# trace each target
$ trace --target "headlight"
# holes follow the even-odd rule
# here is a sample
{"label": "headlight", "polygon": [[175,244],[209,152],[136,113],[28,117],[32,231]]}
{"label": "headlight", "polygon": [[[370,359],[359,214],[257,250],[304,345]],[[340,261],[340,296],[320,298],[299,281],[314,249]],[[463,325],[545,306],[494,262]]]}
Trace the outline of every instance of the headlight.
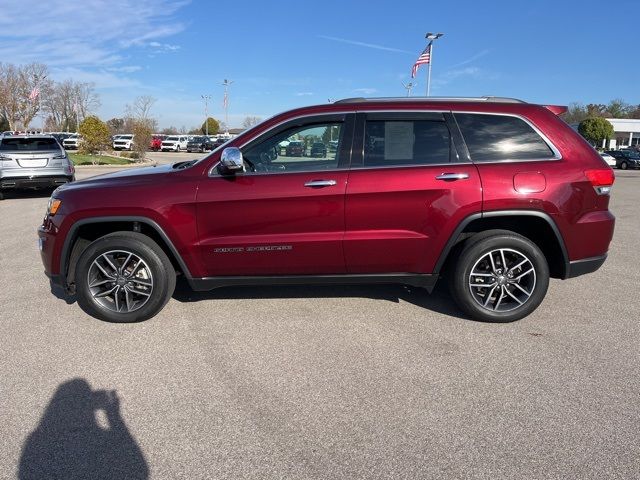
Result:
{"label": "headlight", "polygon": [[59,199],[55,198],[52,196],[49,200],[47,208],[47,214],[51,216],[54,216],[60,208],[63,202]]}

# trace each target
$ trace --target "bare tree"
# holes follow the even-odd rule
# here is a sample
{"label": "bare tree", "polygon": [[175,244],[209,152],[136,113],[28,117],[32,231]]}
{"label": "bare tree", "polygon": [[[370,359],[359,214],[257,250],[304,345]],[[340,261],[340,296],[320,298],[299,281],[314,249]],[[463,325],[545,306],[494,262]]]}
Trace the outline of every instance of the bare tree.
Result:
{"label": "bare tree", "polygon": [[47,78],[48,70],[45,65],[36,63],[19,66],[8,64],[0,64],[0,114],[7,119],[12,130],[20,128],[28,128],[30,123],[40,111],[42,95],[47,96],[52,88],[53,82]]}
{"label": "bare tree", "polygon": [[247,116],[243,121],[242,126],[246,129],[250,128],[256,125],[262,121],[262,118],[255,116]]}
{"label": "bare tree", "polygon": [[55,130],[75,130],[80,122],[95,111],[100,105],[99,97],[94,90],[94,84],[90,83],[79,83],[69,79],[55,84],[51,90],[50,94],[43,98],[43,105],[44,109],[52,119],[50,123],[56,126]]}
{"label": "bare tree", "polygon": [[145,95],[143,96],[137,96],[132,105],[127,105],[126,110],[127,116],[140,120],[141,119],[149,119],[151,109],[157,100],[151,96]]}
{"label": "bare tree", "polygon": [[151,109],[156,101],[156,99],[150,96],[139,96],[134,100],[133,104],[126,106],[126,115],[125,126],[129,120],[134,136],[133,147],[137,154],[140,161],[144,160],[148,148],[151,141],[153,132],[157,129],[157,120],[151,116]]}

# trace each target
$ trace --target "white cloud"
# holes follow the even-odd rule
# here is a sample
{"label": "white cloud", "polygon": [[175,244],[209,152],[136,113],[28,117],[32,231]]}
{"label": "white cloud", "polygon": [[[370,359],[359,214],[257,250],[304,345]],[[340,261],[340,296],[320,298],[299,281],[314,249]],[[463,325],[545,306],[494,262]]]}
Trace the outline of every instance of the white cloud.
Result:
{"label": "white cloud", "polygon": [[[152,41],[174,35],[186,27],[172,16],[186,3],[167,0],[114,0],[107,2],[100,0],[84,0],[80,7],[75,1],[61,0],[51,0],[44,2],[33,0],[4,0],[0,13],[0,58],[7,63],[25,63],[37,61],[52,66],[97,67],[116,66],[123,61],[123,50],[134,47],[143,47]],[[172,50],[175,45],[162,44],[165,51]],[[28,12],[28,18],[19,16],[15,12]]]}
{"label": "white cloud", "polygon": [[112,67],[106,68],[107,71],[114,72],[131,73],[142,70],[142,67],[138,65],[130,65],[132,66]]}
{"label": "white cloud", "polygon": [[354,92],[363,94],[364,95],[371,95],[377,92],[378,90],[375,88],[358,88],[353,90]]}
{"label": "white cloud", "polygon": [[156,42],[158,41],[152,41],[146,45],[155,49],[155,53],[168,52],[176,51],[180,49],[180,46],[171,44]]}
{"label": "white cloud", "polygon": [[312,92],[298,92],[294,94],[296,95],[294,96],[311,96],[315,94]]}
{"label": "white cloud", "polygon": [[442,74],[437,76],[432,79],[432,87],[444,87],[462,78],[468,77],[469,78],[479,80],[494,80],[498,78],[500,74],[475,67],[467,67],[460,69],[454,69],[446,71]]}
{"label": "white cloud", "polygon": [[78,82],[93,83],[97,89],[108,89],[123,88],[140,87],[141,83],[137,80],[125,76],[117,75],[105,69],[100,69],[96,71],[91,71],[74,67],[56,67],[51,69],[51,75],[54,80],[61,81],[70,78]]}
{"label": "white cloud", "polygon": [[400,49],[374,44],[357,41],[336,37],[321,35],[317,36],[324,39],[342,43],[374,49],[393,52],[412,54],[412,52]]}
{"label": "white cloud", "polygon": [[486,49],[481,51],[469,58],[465,60],[455,64],[447,68],[456,68],[469,64],[490,53],[490,50]]}

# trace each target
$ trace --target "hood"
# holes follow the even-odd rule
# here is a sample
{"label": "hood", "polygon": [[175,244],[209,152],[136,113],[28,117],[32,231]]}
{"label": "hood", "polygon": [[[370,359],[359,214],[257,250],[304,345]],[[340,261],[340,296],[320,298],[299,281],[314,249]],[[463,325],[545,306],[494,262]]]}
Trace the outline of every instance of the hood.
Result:
{"label": "hood", "polygon": [[157,181],[157,175],[167,174],[175,172],[171,164],[152,167],[147,167],[129,168],[110,173],[100,175],[83,180],[68,183],[58,188],[57,192],[61,193],[67,191],[71,191],[92,188],[102,188],[128,186],[139,184],[141,185]]}

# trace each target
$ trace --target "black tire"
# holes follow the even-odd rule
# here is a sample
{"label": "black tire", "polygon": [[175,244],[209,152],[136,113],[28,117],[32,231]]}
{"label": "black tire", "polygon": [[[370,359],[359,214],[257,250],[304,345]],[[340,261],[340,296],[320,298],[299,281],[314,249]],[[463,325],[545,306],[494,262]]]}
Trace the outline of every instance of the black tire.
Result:
{"label": "black tire", "polygon": [[[154,316],[164,307],[171,297],[175,288],[176,280],[176,274],[171,262],[165,253],[155,242],[145,235],[134,232],[116,232],[100,238],[91,243],[82,253],[76,265],[75,276],[76,291],[78,304],[87,314],[102,320],[119,323],[128,323],[146,320]],[[122,251],[133,254],[143,261],[146,268],[150,273],[152,287],[150,293],[139,308],[128,311],[121,311],[117,312],[99,303],[103,299],[97,300],[90,290],[89,281],[90,270],[95,260],[100,258],[103,254],[115,251]]]}
{"label": "black tire", "polygon": [[[549,282],[549,269],[545,256],[536,244],[525,237],[510,231],[502,230],[491,230],[474,235],[465,242],[449,277],[449,285],[451,293],[458,306],[475,320],[500,323],[516,321],[530,314],[540,305],[546,294]],[[490,266],[490,251],[495,261],[495,272],[501,272],[498,276]],[[507,271],[502,270],[501,254],[505,255]],[[519,279],[514,278],[524,273],[522,268],[534,270]],[[522,267],[512,270],[522,258],[527,260]],[[479,287],[477,282],[485,282],[489,285]],[[486,264],[488,274],[481,272]]]}
{"label": "black tire", "polygon": [[629,169],[628,168],[628,163],[626,161],[622,161],[620,165],[620,169],[625,170]]}

